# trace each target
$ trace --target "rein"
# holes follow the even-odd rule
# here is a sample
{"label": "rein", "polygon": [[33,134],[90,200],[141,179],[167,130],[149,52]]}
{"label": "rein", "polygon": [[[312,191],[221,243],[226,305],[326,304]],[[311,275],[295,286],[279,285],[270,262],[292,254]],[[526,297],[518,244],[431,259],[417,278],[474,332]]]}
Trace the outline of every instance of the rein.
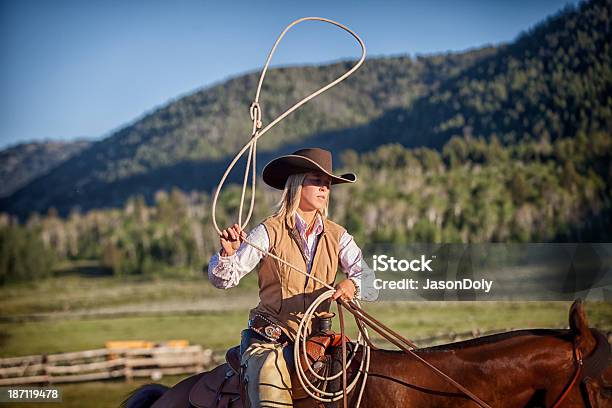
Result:
{"label": "rein", "polygon": [[[365,62],[366,50],[365,45],[359,36],[349,28],[335,21],[319,17],[306,17],[294,21],[283,30],[272,47],[262,71],[254,100],[250,107],[250,116],[253,123],[251,138],[236,155],[228,166],[215,191],[212,204],[212,220],[215,230],[222,235],[216,220],[216,207],[219,194],[230,172],[244,153],[248,150],[247,160],[239,209],[238,222],[241,232],[241,237],[245,243],[321,284],[330,290],[322,294],[311,306],[300,322],[300,327],[305,326],[316,306],[332,296],[335,289],[325,282],[267,251],[247,240],[243,230],[252,215],[255,202],[256,158],[257,140],[282,120],[310,100],[341,82],[357,70]],[[272,57],[279,43],[290,28],[302,22],[310,20],[326,22],[345,30],[355,38],[362,50],[360,59],[344,74],[296,103],[262,129],[261,110],[259,99],[264,79]],[[338,312],[341,326],[342,366],[342,394],[325,392],[310,384],[311,388],[304,385],[310,383],[306,377],[299,358],[295,358],[300,381],[309,395],[320,401],[336,401],[342,397],[344,408],[347,408],[348,392],[355,387],[361,373],[364,377],[356,406],[358,408],[365,386],[369,365],[369,352],[371,347],[376,349],[369,339],[365,325],[371,328],[386,339],[430,368],[437,374],[462,392],[482,408],[492,408],[467,389],[434,366],[413,352],[410,348],[416,348],[416,345],[365,312],[354,299],[348,302],[338,298]],[[366,356],[365,365],[363,358],[358,374],[351,384],[347,384],[347,372],[346,349],[346,339],[344,335],[344,326],[343,307],[354,316],[360,332],[358,346],[362,341]],[[252,181],[250,206],[246,220],[242,222],[243,207],[251,162],[253,166],[251,175]],[[301,336],[299,328],[294,347],[294,356],[299,357],[299,348],[305,349],[306,331]],[[309,365],[310,372],[318,376]],[[322,377],[326,380],[338,377]],[[301,342],[304,347],[298,347]],[[325,399],[319,395],[326,395]]]}
{"label": "rein", "polygon": [[578,348],[575,339],[573,342],[573,357],[576,364],[575,372],[572,378],[568,384],[564,388],[564,389],[551,408],[557,408],[561,403],[567,396],[579,378],[583,368],[583,359],[582,352]]}

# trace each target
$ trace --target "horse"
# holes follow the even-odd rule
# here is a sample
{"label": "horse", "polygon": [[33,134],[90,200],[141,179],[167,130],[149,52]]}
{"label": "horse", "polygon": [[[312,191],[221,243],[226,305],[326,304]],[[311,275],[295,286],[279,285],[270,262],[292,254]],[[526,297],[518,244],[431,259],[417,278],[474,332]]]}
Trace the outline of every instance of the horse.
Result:
{"label": "horse", "polygon": [[[604,335],[597,329],[589,329],[582,302],[578,300],[571,306],[569,316],[570,329],[533,329],[512,331],[459,342],[412,350],[418,355],[465,387],[491,407],[552,407],[556,408],[569,407],[602,408],[612,406],[612,372],[610,345]],[[471,408],[479,405],[438,375],[412,355],[401,351],[372,349],[366,382],[359,406],[363,408],[398,407],[429,408]],[[211,372],[221,372],[228,367],[219,366],[214,370],[197,374],[183,380],[171,388],[156,384],[147,384],[132,392],[121,404],[126,408],[171,408],[216,407],[214,399],[205,405],[192,403],[189,396],[196,384],[206,383]],[[342,401],[324,404],[309,397],[294,400],[294,407],[299,408],[341,406]],[[360,396],[354,389],[347,397],[349,407],[355,407]],[[243,407],[239,397],[225,400],[226,407]],[[347,370],[349,380],[357,374],[357,365],[350,365]],[[333,391],[342,389],[337,379],[330,384]],[[362,351],[356,350],[355,357],[360,359]],[[337,352],[334,359],[338,367]],[[240,395],[237,389],[234,395]]]}

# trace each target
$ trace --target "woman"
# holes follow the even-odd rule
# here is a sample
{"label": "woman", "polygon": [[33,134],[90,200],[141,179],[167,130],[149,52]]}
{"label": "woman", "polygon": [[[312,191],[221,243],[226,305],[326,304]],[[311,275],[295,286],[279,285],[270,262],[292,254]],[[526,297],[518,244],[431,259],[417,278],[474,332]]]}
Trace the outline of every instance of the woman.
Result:
{"label": "woman", "polygon": [[[343,227],[327,219],[328,204],[331,185],[356,182],[356,176],[350,173],[337,176],[332,173],[332,157],[330,151],[310,147],[273,160],[263,169],[263,180],[270,186],[283,191],[277,213],[265,220],[251,231],[247,240],[330,285],[334,284],[339,266],[348,277],[337,284],[332,298],[375,300],[379,293],[372,286],[373,274],[362,258],[361,250]],[[221,250],[211,258],[208,270],[209,279],[216,287],[226,289],[237,285],[240,279],[259,264],[259,305],[250,311],[248,329],[242,331],[241,347],[243,375],[251,407],[292,407],[291,384],[286,362],[291,363],[291,349],[300,320],[306,310],[318,296],[328,290],[325,286],[243,242],[243,233],[238,225],[223,230],[220,238]],[[308,331],[318,331],[318,317],[328,313],[331,301],[320,305]]]}

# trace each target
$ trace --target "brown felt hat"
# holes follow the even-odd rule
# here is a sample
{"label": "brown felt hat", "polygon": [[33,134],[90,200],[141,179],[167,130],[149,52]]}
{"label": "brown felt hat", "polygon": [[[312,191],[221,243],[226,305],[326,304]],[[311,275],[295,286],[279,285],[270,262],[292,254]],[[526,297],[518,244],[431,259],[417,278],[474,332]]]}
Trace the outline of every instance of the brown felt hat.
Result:
{"label": "brown felt hat", "polygon": [[354,183],[357,178],[356,174],[348,173],[338,176],[333,174],[332,155],[329,151],[318,148],[305,148],[297,151],[289,155],[285,155],[277,158],[269,162],[263,169],[263,179],[265,183],[277,189],[283,190],[285,186],[286,181],[290,175],[315,171],[320,171],[330,176],[332,180],[332,184],[349,183]]}

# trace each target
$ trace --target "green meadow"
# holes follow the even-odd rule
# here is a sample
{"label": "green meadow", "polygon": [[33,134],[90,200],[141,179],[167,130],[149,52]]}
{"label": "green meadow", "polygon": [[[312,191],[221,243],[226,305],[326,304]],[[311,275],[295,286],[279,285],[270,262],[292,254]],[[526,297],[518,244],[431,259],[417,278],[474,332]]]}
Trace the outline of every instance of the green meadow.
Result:
{"label": "green meadow", "polygon": [[[64,276],[25,284],[6,285],[0,289],[0,357],[73,351],[103,347],[105,342],[111,340],[141,340],[159,341],[180,338],[218,351],[238,342],[240,331],[246,323],[248,309],[257,303],[256,275],[248,275],[236,289],[220,290],[209,284],[205,276],[195,279],[120,279],[109,277]],[[542,327],[558,328],[567,327],[570,302],[382,302],[362,303],[366,310],[386,324],[409,338],[416,339],[452,332],[499,330]],[[612,331],[612,304],[604,302],[593,302],[585,304],[590,326]]]}

